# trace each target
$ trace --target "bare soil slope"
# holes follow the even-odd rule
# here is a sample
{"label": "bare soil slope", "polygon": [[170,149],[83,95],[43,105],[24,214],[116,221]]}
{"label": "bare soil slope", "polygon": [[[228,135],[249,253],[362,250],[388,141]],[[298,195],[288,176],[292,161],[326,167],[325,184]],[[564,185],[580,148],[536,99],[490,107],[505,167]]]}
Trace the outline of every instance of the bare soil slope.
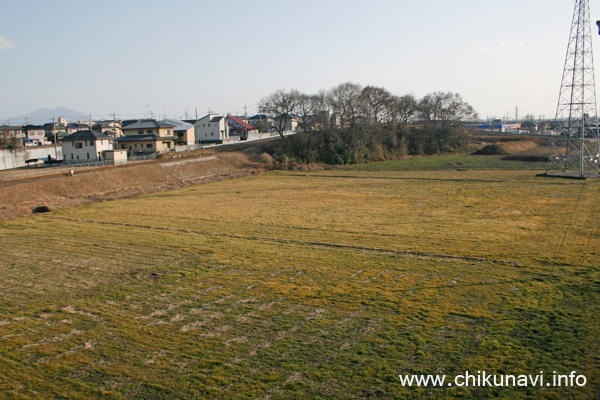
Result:
{"label": "bare soil slope", "polygon": [[33,210],[39,207],[46,207],[50,210],[81,205],[91,202],[114,199],[168,190],[223,179],[244,176],[261,172],[261,165],[250,162],[247,157],[239,153],[216,153],[197,156],[155,161],[143,164],[106,168],[78,173],[73,176],[58,176],[6,185],[0,188],[0,220],[8,219],[31,214]]}
{"label": "bare soil slope", "polygon": [[479,149],[473,154],[490,155],[509,155],[532,156],[547,156],[551,139],[544,137],[507,135],[477,135],[472,138],[471,145]]}

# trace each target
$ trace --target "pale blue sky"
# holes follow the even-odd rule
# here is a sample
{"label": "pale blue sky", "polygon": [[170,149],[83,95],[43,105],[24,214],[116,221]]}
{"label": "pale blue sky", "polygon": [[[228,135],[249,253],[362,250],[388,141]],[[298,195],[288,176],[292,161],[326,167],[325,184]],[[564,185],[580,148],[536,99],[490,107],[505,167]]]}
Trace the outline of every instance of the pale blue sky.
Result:
{"label": "pale blue sky", "polygon": [[[382,86],[399,95],[412,94],[419,98],[433,91],[456,91],[476,109],[482,118],[509,115],[513,118],[518,105],[520,117],[527,114],[554,116],[574,3],[570,0],[371,0],[367,1],[307,0],[299,1],[269,0],[168,1],[134,0],[75,1],[0,0],[0,121],[41,108],[67,107],[100,118],[115,113],[124,117],[143,117],[150,109],[155,115],[182,116],[186,110],[193,116],[195,107],[201,116],[209,109],[221,113],[242,113],[246,104],[249,114],[256,112],[256,103],[264,96],[280,88],[312,93],[347,81]],[[600,0],[591,0],[591,20],[600,19]],[[600,37],[592,26],[594,48],[600,47]]]}

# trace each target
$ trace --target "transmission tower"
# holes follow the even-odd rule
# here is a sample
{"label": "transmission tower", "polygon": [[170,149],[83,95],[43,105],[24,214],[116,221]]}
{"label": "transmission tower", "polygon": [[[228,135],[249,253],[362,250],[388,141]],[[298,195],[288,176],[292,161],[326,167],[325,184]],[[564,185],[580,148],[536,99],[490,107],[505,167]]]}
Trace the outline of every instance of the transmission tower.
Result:
{"label": "transmission tower", "polygon": [[600,138],[598,127],[594,70],[590,21],[589,0],[576,0],[574,10],[569,41],[566,54],[561,86],[556,115],[556,123],[555,130],[558,135],[553,142],[547,166],[546,174],[558,170],[568,174],[583,177],[593,172],[600,172]]}

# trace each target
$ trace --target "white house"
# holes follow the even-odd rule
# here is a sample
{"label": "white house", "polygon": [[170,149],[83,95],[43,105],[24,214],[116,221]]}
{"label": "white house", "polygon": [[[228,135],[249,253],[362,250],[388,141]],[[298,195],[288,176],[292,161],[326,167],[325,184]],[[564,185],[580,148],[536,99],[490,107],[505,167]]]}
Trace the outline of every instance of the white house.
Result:
{"label": "white house", "polygon": [[195,138],[196,142],[212,142],[221,143],[229,140],[229,127],[225,117],[214,114],[209,114],[195,122]]}
{"label": "white house", "polygon": [[73,133],[61,139],[60,140],[62,148],[63,159],[65,164],[96,162],[102,160],[102,152],[113,149],[110,141],[110,137],[102,133],[89,130],[84,130]]}

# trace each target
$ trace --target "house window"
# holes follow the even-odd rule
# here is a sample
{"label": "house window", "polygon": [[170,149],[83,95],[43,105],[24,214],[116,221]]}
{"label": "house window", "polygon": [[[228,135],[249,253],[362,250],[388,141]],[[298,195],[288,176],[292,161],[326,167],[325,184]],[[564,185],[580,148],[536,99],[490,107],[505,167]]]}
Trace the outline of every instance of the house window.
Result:
{"label": "house window", "polygon": [[142,134],[145,132],[142,130],[138,130],[138,134]]}
{"label": "house window", "polygon": [[71,154],[71,158],[73,161],[74,157],[74,155],[72,152]]}
{"label": "house window", "polygon": [[138,143],[134,144],[134,147],[137,148],[137,144]]}
{"label": "house window", "polygon": [[74,148],[79,149],[81,149],[83,146],[84,145],[80,142],[74,142]]}
{"label": "house window", "polygon": [[148,134],[152,134],[153,132],[153,130],[148,130],[146,131]]}
{"label": "house window", "polygon": [[150,143],[149,143],[145,146],[148,148],[152,148],[152,144]]}
{"label": "house window", "polygon": [[89,157],[89,153],[87,153],[87,159],[91,158]]}
{"label": "house window", "polygon": [[214,136],[214,132],[211,132],[211,137]]}

